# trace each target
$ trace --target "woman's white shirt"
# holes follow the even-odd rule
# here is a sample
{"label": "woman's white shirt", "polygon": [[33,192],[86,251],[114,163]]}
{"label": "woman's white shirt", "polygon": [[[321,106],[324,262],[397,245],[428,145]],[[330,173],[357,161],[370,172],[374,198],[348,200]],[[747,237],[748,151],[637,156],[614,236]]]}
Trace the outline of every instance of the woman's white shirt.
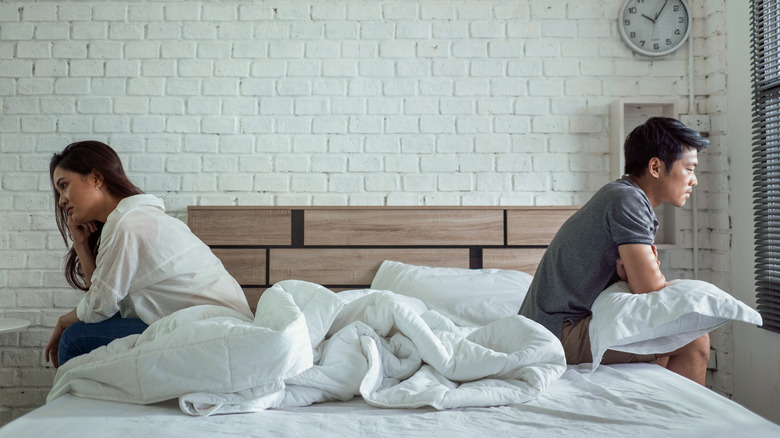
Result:
{"label": "woman's white shirt", "polygon": [[77,317],[88,324],[108,319],[119,311],[123,317],[136,317],[149,324],[180,309],[204,304],[224,306],[238,311],[252,319],[252,314],[240,286],[206,245],[181,221],[166,214],[163,201],[156,196],[144,194],[124,198],[108,217],[101,234],[98,254],[90,288],[77,306]]}

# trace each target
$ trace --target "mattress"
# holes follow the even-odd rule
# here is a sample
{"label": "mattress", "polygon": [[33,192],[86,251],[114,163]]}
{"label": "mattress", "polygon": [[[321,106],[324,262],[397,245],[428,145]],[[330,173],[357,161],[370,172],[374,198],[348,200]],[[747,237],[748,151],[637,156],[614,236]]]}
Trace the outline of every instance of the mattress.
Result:
{"label": "mattress", "polygon": [[256,413],[193,417],[182,414],[175,400],[151,405],[138,405],[95,400],[66,395],[0,428],[0,438],[28,436],[33,437],[151,437],[155,436],[191,438],[200,436],[219,437],[276,437],[311,436],[324,437],[393,436],[416,437],[445,436],[449,438],[483,436],[638,436],[721,437],[748,436],[752,437],[780,437],[780,427],[762,418],[730,400],[660,367],[649,364],[624,364],[600,367],[591,373],[588,366],[570,366],[559,380],[537,399],[527,403],[499,407],[457,409],[438,411],[434,409],[381,409],[370,406],[359,398],[346,402],[331,402],[296,408],[268,410]]}

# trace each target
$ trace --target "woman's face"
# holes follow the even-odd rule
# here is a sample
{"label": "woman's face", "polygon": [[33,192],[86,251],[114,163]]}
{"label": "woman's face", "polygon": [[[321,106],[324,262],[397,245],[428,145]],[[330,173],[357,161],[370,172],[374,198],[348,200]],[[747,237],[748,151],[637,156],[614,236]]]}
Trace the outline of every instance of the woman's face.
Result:
{"label": "woman's face", "polygon": [[58,204],[60,208],[64,208],[68,216],[73,218],[77,225],[96,220],[101,220],[101,216],[103,197],[100,188],[101,182],[92,173],[85,175],[63,169],[60,167],[56,167],[53,173],[52,179],[55,189],[59,195],[59,199]]}

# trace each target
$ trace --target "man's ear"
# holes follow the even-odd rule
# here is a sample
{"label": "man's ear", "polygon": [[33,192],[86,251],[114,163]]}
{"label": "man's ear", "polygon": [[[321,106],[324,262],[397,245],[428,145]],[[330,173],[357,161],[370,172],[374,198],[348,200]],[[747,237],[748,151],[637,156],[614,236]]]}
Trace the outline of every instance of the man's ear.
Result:
{"label": "man's ear", "polygon": [[657,178],[661,176],[661,174],[665,168],[665,164],[657,157],[653,157],[648,163],[648,172],[652,177]]}

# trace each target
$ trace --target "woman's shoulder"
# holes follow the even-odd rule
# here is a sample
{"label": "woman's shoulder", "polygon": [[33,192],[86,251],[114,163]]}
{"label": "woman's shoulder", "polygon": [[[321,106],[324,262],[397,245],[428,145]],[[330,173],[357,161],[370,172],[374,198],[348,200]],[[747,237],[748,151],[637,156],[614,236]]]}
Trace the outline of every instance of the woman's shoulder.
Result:
{"label": "woman's shoulder", "polygon": [[149,234],[156,235],[159,228],[172,218],[165,213],[164,206],[161,199],[151,195],[135,195],[123,199],[109,217],[106,226],[116,234]]}

